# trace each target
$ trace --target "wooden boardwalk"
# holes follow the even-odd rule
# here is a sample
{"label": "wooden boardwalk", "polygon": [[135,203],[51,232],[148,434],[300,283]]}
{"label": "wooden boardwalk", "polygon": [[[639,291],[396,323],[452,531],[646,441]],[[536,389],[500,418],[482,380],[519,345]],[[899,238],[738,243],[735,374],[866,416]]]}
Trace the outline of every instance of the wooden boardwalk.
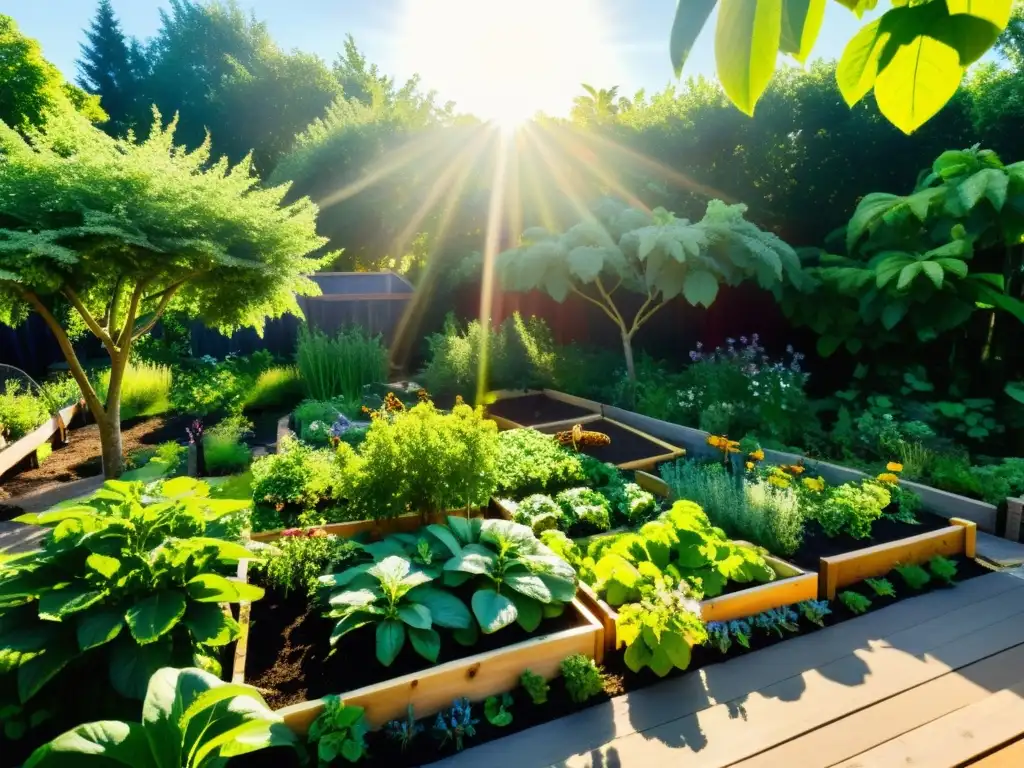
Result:
{"label": "wooden boardwalk", "polygon": [[812,634],[670,680],[551,723],[474,748],[438,765],[502,767],[565,766],[570,767],[659,766],[770,768],[908,766],[928,768],[974,764],[988,768],[1024,767],[1024,741],[1016,741],[1024,732],[1024,573],[1000,572],[972,579],[951,590],[937,591]]}

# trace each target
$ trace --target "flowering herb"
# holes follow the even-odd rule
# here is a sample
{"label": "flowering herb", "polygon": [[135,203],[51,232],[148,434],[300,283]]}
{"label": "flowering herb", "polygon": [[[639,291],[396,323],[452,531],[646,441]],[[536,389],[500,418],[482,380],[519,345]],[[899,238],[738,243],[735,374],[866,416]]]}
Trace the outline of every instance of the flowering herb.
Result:
{"label": "flowering herb", "polygon": [[798,603],[798,607],[805,619],[821,627],[824,627],[824,617],[832,612],[828,600],[809,600]]}
{"label": "flowering herb", "polygon": [[767,632],[774,633],[779,637],[783,637],[783,631],[795,632],[799,630],[797,613],[790,605],[762,612],[753,618],[754,626]]}
{"label": "flowering herb", "polygon": [[451,708],[438,713],[433,728],[434,736],[439,739],[441,749],[450,742],[454,744],[457,752],[464,748],[464,740],[476,736],[475,726],[480,721],[472,717],[471,705],[467,698],[455,699]]}
{"label": "flowering herb", "polygon": [[386,737],[393,741],[397,742],[404,753],[417,735],[423,732],[424,727],[416,721],[414,714],[414,708],[412,704],[408,704],[406,717],[403,721],[396,720],[392,720],[385,725],[384,730]]}

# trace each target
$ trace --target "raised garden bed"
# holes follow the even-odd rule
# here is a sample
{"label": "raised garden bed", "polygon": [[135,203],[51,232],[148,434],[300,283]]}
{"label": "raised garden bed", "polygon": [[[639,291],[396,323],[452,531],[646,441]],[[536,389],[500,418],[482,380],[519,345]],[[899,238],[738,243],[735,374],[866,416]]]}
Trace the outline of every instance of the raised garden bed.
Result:
{"label": "raised garden bed", "polygon": [[600,404],[553,391],[528,391],[518,392],[498,392],[496,401],[487,407],[487,415],[497,423],[501,429],[509,429],[527,427],[536,427],[569,428],[576,424],[585,424],[601,418]]}
{"label": "raised garden bed", "polygon": [[[450,516],[467,517],[465,509],[445,512],[433,513],[425,518],[418,513],[404,515],[394,518],[375,520],[359,520],[347,522],[326,524],[315,528],[344,539],[364,535],[368,540],[375,541],[393,533],[412,533],[427,524],[442,523]],[[251,541],[272,542],[281,538],[284,532],[289,529],[282,528],[273,530],[256,532],[250,535]],[[482,516],[475,509],[469,516],[474,517]]]}
{"label": "raised garden bed", "polygon": [[[611,440],[610,444],[601,446],[581,446],[579,451],[624,470],[650,470],[660,463],[673,460],[685,454],[685,450],[661,440],[632,427],[603,417],[586,423],[586,430],[599,432],[607,435]],[[539,427],[539,431],[552,434],[562,430],[561,426],[549,426]]]}
{"label": "raised garden bed", "polygon": [[0,476],[12,469],[26,458],[34,454],[38,448],[44,444],[53,441],[56,436],[57,442],[62,443],[66,440],[67,427],[79,412],[80,406],[77,402],[59,411],[48,421],[9,445],[0,451]]}

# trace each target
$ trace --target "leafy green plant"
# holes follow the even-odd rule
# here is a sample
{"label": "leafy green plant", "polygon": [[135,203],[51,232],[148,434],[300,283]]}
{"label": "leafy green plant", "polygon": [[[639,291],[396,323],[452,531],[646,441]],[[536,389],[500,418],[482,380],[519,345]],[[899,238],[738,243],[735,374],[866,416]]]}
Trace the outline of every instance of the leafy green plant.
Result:
{"label": "leafy green plant", "polygon": [[887,597],[894,598],[896,595],[895,589],[890,580],[883,578],[869,578],[864,581],[878,597]]}
{"label": "leafy green plant", "polygon": [[954,583],[957,571],[957,565],[955,561],[942,556],[935,556],[928,562],[928,569],[933,577],[944,584],[951,585]]}
{"label": "leafy green plant", "polygon": [[797,606],[804,618],[817,626],[824,627],[824,617],[832,612],[827,600],[809,600],[800,602]]}
{"label": "leafy green plant", "polygon": [[176,368],[170,396],[173,409],[178,412],[202,416],[221,411],[234,412],[240,409],[242,403],[252,383],[250,379],[239,375],[233,366],[210,357],[203,357],[194,363]]}
{"label": "leafy green plant", "polygon": [[512,518],[514,522],[525,525],[531,528],[535,535],[540,536],[544,531],[557,528],[562,516],[562,509],[551,497],[541,494],[534,494],[518,503]]}
{"label": "leafy green plant", "polygon": [[772,633],[781,638],[784,632],[794,633],[799,631],[797,612],[791,605],[767,610],[752,617],[754,627],[768,633]]}
{"label": "leafy green plant", "polygon": [[335,575],[321,577],[321,584],[340,589],[330,595],[328,617],[338,620],[330,637],[332,646],[347,633],[369,625],[376,626],[376,658],[385,666],[390,666],[404,647],[407,635],[414,650],[429,661],[436,662],[440,651],[440,637],[434,626],[466,630],[472,621],[469,611],[457,596],[429,584],[434,577],[413,567],[409,560],[399,555],[391,555],[369,566],[357,566]]}
{"label": "leafy green plant", "polygon": [[452,707],[438,713],[433,728],[434,735],[440,741],[439,748],[442,748],[450,742],[455,746],[456,751],[463,751],[465,739],[477,736],[475,726],[480,720],[473,718],[471,705],[467,697],[454,700]]}
{"label": "leafy green plant", "polygon": [[206,486],[190,478],[175,478],[144,491],[143,484],[109,481],[86,503],[22,517],[18,521],[52,527],[40,549],[5,561],[0,576],[0,627],[15,653],[3,667],[0,676],[13,683],[14,701],[4,701],[20,712],[42,693],[53,697],[63,689],[60,681],[104,670],[115,693],[128,698],[142,698],[151,672],[180,658],[220,672],[211,650],[229,644],[240,632],[237,624],[218,604],[260,599],[264,592],[260,588],[228,579],[240,559],[254,557],[241,545],[210,536],[218,522],[248,503],[205,497]]}
{"label": "leafy green plant", "polygon": [[513,717],[511,711],[513,699],[510,693],[503,693],[500,697],[496,696],[487,697],[484,703],[484,714],[488,722],[497,727],[505,727],[511,724]]}
{"label": "leafy green plant", "polygon": [[849,482],[826,490],[821,501],[809,508],[808,515],[819,522],[826,535],[834,537],[844,532],[856,538],[868,538],[871,534],[871,527],[875,520],[881,517],[885,508],[891,503],[891,493],[878,483],[871,481]]}
{"label": "leafy green plant", "polygon": [[380,336],[369,336],[361,326],[344,327],[333,338],[318,330],[311,330],[305,326],[300,330],[296,355],[297,367],[308,397],[317,400],[325,401],[339,396],[354,401],[361,399],[364,386],[386,380],[388,368],[387,350]]}
{"label": "leafy green plant", "polygon": [[[125,369],[121,386],[121,419],[129,419],[141,416],[153,416],[163,414],[171,409],[172,370],[169,366],[145,363],[129,363]],[[107,399],[111,374],[110,369],[101,373],[96,383],[96,394],[102,401]]]}
{"label": "leafy green plant", "polygon": [[709,643],[725,655],[730,649],[734,641],[743,647],[749,649],[753,629],[750,622],[744,618],[725,622],[707,622],[706,629]]}
{"label": "leafy green plant", "polygon": [[340,468],[331,451],[316,450],[286,437],[278,447],[278,452],[258,459],[252,464],[252,485],[253,501],[257,504],[266,504],[280,512],[287,510],[298,511],[315,507],[325,501],[338,497],[343,482]]}
{"label": "leafy green plant", "polygon": [[586,479],[583,462],[586,458],[564,448],[551,436],[532,429],[514,429],[501,432],[498,436],[499,451],[496,493],[502,496],[521,498],[532,493],[554,492],[574,484],[583,483]]}
{"label": "leafy green plant", "polygon": [[296,736],[284,723],[282,718],[268,707],[256,688],[246,685],[225,683],[206,671],[195,668],[177,669],[164,667],[154,672],[148,682],[142,709],[142,722],[101,721],[78,726],[37,749],[25,763],[24,768],[63,768],[68,765],[101,766],[121,765],[142,768],[220,768],[231,758],[274,747],[298,747]]}
{"label": "leafy green plant", "polygon": [[978,492],[982,499],[990,503],[998,505],[1004,503],[1005,499],[1024,495],[1024,458],[1008,458],[997,464],[969,467],[970,477],[975,481]]}
{"label": "leafy green plant", "polygon": [[[773,234],[765,232],[743,218],[747,206],[710,201],[702,221],[691,224],[660,207],[649,213],[608,198],[595,207],[593,216],[558,235],[537,227],[526,230],[519,247],[500,253],[495,266],[505,289],[516,291],[542,290],[561,302],[572,292],[600,309],[619,329],[628,378],[636,380],[632,338],[656,312],[681,293],[691,305],[711,306],[722,283],[734,285],[749,277],[768,290],[779,287],[784,279],[800,279],[800,261],[794,250]],[[645,297],[639,309],[629,322],[613,297],[619,288]]]}
{"label": "leafy green plant", "polygon": [[908,564],[906,565],[896,565],[894,569],[911,589],[915,590],[920,590],[930,582],[931,577],[927,571],[919,565],[915,564]]}
{"label": "leafy green plant", "polygon": [[580,487],[565,490],[556,495],[554,500],[561,510],[561,518],[559,527],[574,536],[583,536],[608,531],[611,527],[611,511],[609,501],[599,492],[590,488]]}
{"label": "leafy green plant", "polygon": [[576,594],[576,574],[572,567],[540,542],[528,527],[504,520],[466,520],[450,516],[448,520],[450,532],[432,525],[429,529],[450,551],[452,557],[444,566],[444,571],[464,575],[457,578],[469,581],[474,590],[471,602],[473,612],[483,633],[492,633],[516,621],[527,632],[533,632],[545,616],[558,615]]}
{"label": "leafy green plant", "polygon": [[364,708],[345,704],[338,695],[329,695],[322,698],[324,709],[309,727],[308,738],[309,744],[316,744],[319,763],[322,767],[332,765],[340,757],[351,763],[357,762],[367,755],[367,746],[365,742],[365,735],[368,729],[364,717]]}
{"label": "leafy green plant", "polygon": [[399,744],[402,751],[406,751],[418,735],[423,732],[424,728],[415,718],[413,705],[410,703],[407,707],[405,720],[391,720],[385,726],[384,731],[387,738]]}
{"label": "leafy green plant", "polygon": [[260,373],[255,380],[242,401],[242,408],[246,411],[259,411],[275,409],[289,406],[302,398],[303,386],[297,367],[292,366],[276,366]]}
{"label": "leafy green plant", "polygon": [[173,476],[178,472],[187,455],[188,451],[187,447],[175,441],[165,441],[157,446],[153,459],[152,459],[164,465],[166,476]]}
{"label": "leafy green plant", "polygon": [[567,691],[571,700],[580,705],[603,691],[603,676],[601,668],[595,663],[593,659],[582,654],[573,654],[562,661],[560,665],[561,674]]}
{"label": "leafy green plant", "polygon": [[520,684],[526,690],[534,705],[539,706],[547,703],[550,687],[547,681],[540,675],[534,673],[527,668],[520,677]]}
{"label": "leafy green plant", "polygon": [[664,676],[674,668],[685,669],[689,666],[692,646],[704,642],[708,632],[702,623],[699,603],[690,597],[685,584],[670,590],[664,583],[658,582],[653,587],[640,587],[641,599],[620,607],[616,620],[617,637],[626,647],[624,661],[632,671],[637,672],[648,666],[657,676]]}
{"label": "leafy green plant", "polygon": [[51,417],[51,410],[46,400],[23,390],[19,382],[11,380],[5,383],[3,391],[0,395],[0,436],[10,442],[16,441],[43,424]]}
{"label": "leafy green plant", "polygon": [[942,401],[931,403],[930,407],[936,418],[949,422],[954,432],[972,440],[987,441],[993,434],[1002,432],[1006,429],[996,418],[994,411],[995,401],[989,398],[966,398],[961,401]]}
{"label": "leafy green plant", "polygon": [[839,593],[839,598],[846,608],[855,614],[864,614],[870,607],[873,601],[857,592],[847,590]]}
{"label": "leafy green plant", "polygon": [[318,578],[328,572],[337,571],[340,567],[359,557],[361,551],[355,542],[325,533],[322,529],[286,529],[278,541],[261,550],[262,559],[251,564],[251,572],[262,574],[263,583],[287,596],[293,591],[303,592],[310,598],[314,598],[321,585]]}
{"label": "leafy green plant", "polygon": [[203,442],[206,472],[213,476],[239,473],[248,467],[252,458],[252,451],[244,441],[245,438],[252,435],[252,423],[238,413],[227,417],[212,427],[205,430],[202,438]]}
{"label": "leafy green plant", "polygon": [[740,521],[743,529],[736,532],[743,538],[749,533],[749,540],[779,555],[788,556],[796,552],[802,543],[804,534],[804,513],[798,492],[793,487],[780,487],[767,478],[760,477],[743,482],[746,505],[736,512],[743,515]]}
{"label": "leafy green plant", "polygon": [[[658,512],[658,503],[654,495],[635,483],[625,483],[622,489],[621,495],[617,494],[609,498],[613,508],[627,525],[635,526],[652,518]],[[603,489],[602,492],[608,499],[608,491]]]}

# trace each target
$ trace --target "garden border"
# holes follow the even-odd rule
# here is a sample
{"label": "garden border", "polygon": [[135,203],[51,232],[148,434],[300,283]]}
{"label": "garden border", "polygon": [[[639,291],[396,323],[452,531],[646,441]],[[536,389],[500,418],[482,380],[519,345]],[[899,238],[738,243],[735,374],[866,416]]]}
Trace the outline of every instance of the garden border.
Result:
{"label": "garden border", "polygon": [[68,426],[80,410],[80,403],[74,403],[57,412],[46,422],[0,451],[0,477],[7,472],[45,443],[50,441],[57,434],[59,443],[66,442]]}
{"label": "garden border", "polygon": [[539,431],[543,428],[554,428],[559,429],[570,428],[578,424],[585,424],[602,418],[602,404],[598,402],[581,398],[554,390],[545,389],[541,390],[511,390],[505,389],[489,393],[495,402],[529,396],[543,395],[555,400],[592,411],[590,415],[574,419],[561,420],[533,425],[523,425],[497,415],[491,414],[488,408],[485,416],[497,424],[500,430],[527,428],[533,428]]}
{"label": "garden border", "polygon": [[[980,531],[996,534],[998,508],[994,505],[905,480],[900,480],[901,486],[913,491],[921,497],[926,510],[941,517],[970,520],[976,523]],[[602,411],[607,417],[666,440],[673,440],[689,450],[690,456],[714,455],[715,451],[705,443],[709,433],[696,429],[679,425],[612,406],[602,405]],[[869,476],[861,471],[791,453],[765,450],[766,459],[774,463],[785,464],[803,463],[808,469],[834,483],[860,479]]]}
{"label": "garden border", "polygon": [[[392,518],[366,519],[308,527],[307,530],[322,530],[329,534],[348,539],[364,533],[369,533],[370,540],[377,540],[395,533],[411,533],[429,524],[444,523],[448,517],[480,517],[484,516],[480,510],[473,509],[469,516],[464,509],[432,513],[425,520],[418,512]],[[250,533],[250,540],[261,542],[272,542],[280,539],[287,528]]]}
{"label": "garden border", "polygon": [[834,556],[820,558],[818,596],[822,599],[834,599],[839,588],[871,578],[883,576],[899,564],[921,564],[938,555],[946,556],[963,555],[973,559],[976,555],[977,525],[974,521],[952,518],[950,527]]}

